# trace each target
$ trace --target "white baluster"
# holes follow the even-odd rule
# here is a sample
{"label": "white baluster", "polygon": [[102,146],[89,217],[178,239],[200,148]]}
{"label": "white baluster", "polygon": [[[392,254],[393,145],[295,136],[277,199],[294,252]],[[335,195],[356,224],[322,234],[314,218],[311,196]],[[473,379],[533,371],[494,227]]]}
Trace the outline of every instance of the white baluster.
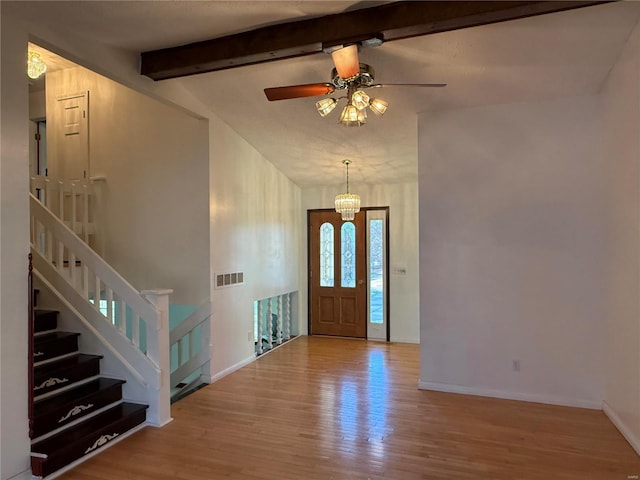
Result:
{"label": "white baluster", "polygon": [[58,243],[57,254],[57,268],[62,275],[64,275],[64,246],[62,242],[63,241],[58,240],[57,245]]}
{"label": "white baluster", "polygon": [[59,217],[64,224],[65,221],[65,216],[64,211],[65,213],[64,202],[64,186],[61,180],[58,182],[59,204],[58,206],[59,210]]}
{"label": "white baluster", "polygon": [[180,367],[183,363],[187,363],[183,361],[183,337],[177,341],[178,362],[178,367]]}
{"label": "white baluster", "polygon": [[115,323],[113,308],[113,291],[112,289],[107,287],[106,291],[107,311],[107,317],[113,325]]}
{"label": "white baluster", "polygon": [[283,302],[282,295],[277,297],[277,344],[282,344],[283,338]]}
{"label": "white baluster", "polygon": [[140,316],[134,313],[132,317],[132,335],[131,340],[138,348],[140,345],[139,327],[140,321]]}
{"label": "white baluster", "polygon": [[53,262],[53,233],[51,230],[47,230],[47,252],[46,257],[49,262]]}
{"label": "white baluster", "polygon": [[71,223],[71,228],[74,233],[77,234],[77,194],[77,184],[72,183],[70,187],[71,197],[71,216],[72,214]]}
{"label": "white baluster", "polygon": [[89,187],[85,184],[83,187],[83,202],[82,211],[83,217],[82,224],[83,236],[84,240],[88,245],[89,241],[89,227],[88,229],[89,223]]}
{"label": "white baluster", "polygon": [[264,309],[262,299],[258,303],[258,328],[257,351],[258,355],[263,353],[262,341],[263,329],[263,323]]}
{"label": "white baluster", "polygon": [[89,300],[89,270],[87,265],[83,263],[82,269],[83,275],[83,281],[82,279],[83,287],[83,297],[87,300]]}
{"label": "white baluster", "polygon": [[286,294],[285,298],[286,302],[285,308],[286,324],[285,322],[286,328],[285,335],[285,339],[288,340],[291,338],[291,293],[287,294]]}
{"label": "white baluster", "polygon": [[272,299],[270,298],[266,301],[268,302],[267,311],[267,320],[266,325],[267,323],[268,341],[268,346],[269,350],[273,348],[273,338],[272,334],[273,330],[272,313]]}
{"label": "white baluster", "polygon": [[120,300],[119,304],[120,306],[120,316],[118,324],[118,328],[121,333],[126,336],[127,311],[127,306],[124,300]]}
{"label": "white baluster", "polygon": [[101,281],[97,273],[95,276],[95,285],[94,304],[95,308],[99,311],[100,311],[101,289]]}
{"label": "white baluster", "polygon": [[190,360],[195,357],[195,337],[194,330],[191,330],[188,334],[189,351],[188,360]]}
{"label": "white baluster", "polygon": [[77,283],[76,260],[76,256],[74,252],[69,252],[69,267],[70,273],[71,283],[74,289],[78,290]]}

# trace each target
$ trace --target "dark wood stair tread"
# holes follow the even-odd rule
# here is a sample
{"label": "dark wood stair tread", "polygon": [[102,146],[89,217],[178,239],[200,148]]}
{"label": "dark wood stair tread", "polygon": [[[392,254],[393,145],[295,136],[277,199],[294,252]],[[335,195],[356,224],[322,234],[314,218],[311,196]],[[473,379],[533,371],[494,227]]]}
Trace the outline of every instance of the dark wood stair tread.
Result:
{"label": "dark wood stair tread", "polygon": [[34,338],[34,345],[40,345],[52,342],[71,337],[79,337],[81,334],[74,332],[63,332],[58,331],[54,332],[48,333],[41,335],[39,335]]}
{"label": "dark wood stair tread", "polygon": [[99,359],[103,358],[102,355],[93,355],[81,353],[71,356],[42,365],[35,366],[35,376],[46,376],[52,373],[63,371],[80,364],[87,363],[95,359]]}
{"label": "dark wood stair tread", "polygon": [[59,450],[68,448],[74,444],[103,430],[111,425],[117,424],[121,420],[127,417],[137,415],[149,408],[145,405],[124,402],[104,412],[74,426],[64,430],[44,440],[32,445],[31,452],[37,454],[51,456]]}
{"label": "dark wood stair tread", "polygon": [[121,385],[126,382],[122,380],[102,377],[91,381],[60,393],[35,402],[34,407],[34,411],[36,418],[50,413],[57,410],[72,407],[78,403],[82,403],[84,399],[109,388],[116,385]]}

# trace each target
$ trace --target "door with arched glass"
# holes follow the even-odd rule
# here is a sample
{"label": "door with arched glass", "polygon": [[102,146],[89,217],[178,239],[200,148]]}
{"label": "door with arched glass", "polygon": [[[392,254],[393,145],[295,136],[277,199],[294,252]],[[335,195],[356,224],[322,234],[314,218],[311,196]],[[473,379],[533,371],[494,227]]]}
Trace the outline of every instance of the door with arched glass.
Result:
{"label": "door with arched glass", "polygon": [[367,334],[365,228],[365,212],[359,212],[352,221],[343,221],[338,213],[331,211],[309,211],[309,236],[310,334],[365,338]]}

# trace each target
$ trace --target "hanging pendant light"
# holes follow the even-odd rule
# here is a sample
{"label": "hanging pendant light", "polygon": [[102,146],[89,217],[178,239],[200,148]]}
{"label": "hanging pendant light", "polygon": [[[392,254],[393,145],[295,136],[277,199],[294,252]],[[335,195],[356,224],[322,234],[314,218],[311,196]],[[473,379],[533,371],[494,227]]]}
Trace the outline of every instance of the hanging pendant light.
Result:
{"label": "hanging pendant light", "polygon": [[36,79],[46,72],[47,66],[38,52],[33,51],[29,50],[27,60],[27,76],[33,79]]}
{"label": "hanging pendant light", "polygon": [[351,160],[346,159],[342,162],[346,167],[346,193],[340,194],[335,197],[335,211],[340,214],[343,221],[350,221],[355,218],[355,214],[360,211],[360,195],[349,193],[349,175],[348,171]]}

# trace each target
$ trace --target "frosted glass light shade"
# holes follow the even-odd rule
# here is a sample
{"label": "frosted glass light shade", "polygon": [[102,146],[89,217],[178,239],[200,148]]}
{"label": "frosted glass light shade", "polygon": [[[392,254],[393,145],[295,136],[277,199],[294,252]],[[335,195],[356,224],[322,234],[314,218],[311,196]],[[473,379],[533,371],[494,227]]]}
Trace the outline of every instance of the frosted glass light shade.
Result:
{"label": "frosted glass light shade", "polygon": [[370,108],[376,115],[381,116],[385,113],[388,107],[388,103],[386,101],[379,99],[375,98],[377,99],[372,99],[370,102]]}
{"label": "frosted glass light shade", "polygon": [[346,80],[353,78],[359,74],[358,46],[354,44],[333,51],[331,55],[338,73],[341,78]]}
{"label": "frosted glass light shade", "polygon": [[345,194],[340,194],[335,197],[335,208],[336,212],[340,213],[342,220],[348,221],[354,219],[356,213],[360,212],[360,196],[356,194],[344,193]]}
{"label": "frosted glass light shade", "polygon": [[42,59],[39,53],[33,51],[29,51],[27,61],[27,76],[33,79],[36,79],[46,72],[47,68],[46,64]]}
{"label": "frosted glass light shade", "polygon": [[333,98],[325,98],[316,102],[316,107],[319,114],[324,117],[330,113],[337,105],[337,101]]}
{"label": "frosted glass light shade", "polygon": [[340,117],[339,122],[341,125],[349,127],[356,126],[360,126],[364,123],[359,115],[359,111],[356,107],[349,103],[343,110]]}
{"label": "frosted glass light shade", "polygon": [[361,110],[366,108],[369,104],[370,97],[364,92],[360,90],[357,91],[352,94],[352,104],[357,108]]}

